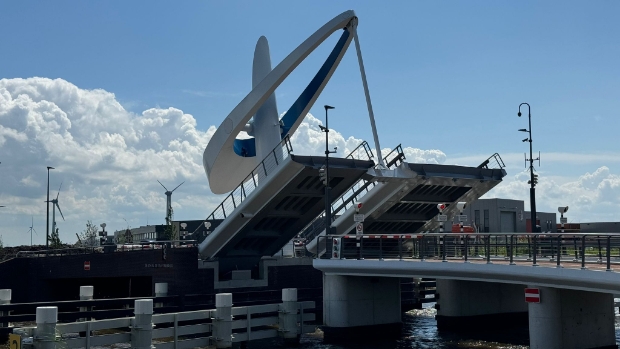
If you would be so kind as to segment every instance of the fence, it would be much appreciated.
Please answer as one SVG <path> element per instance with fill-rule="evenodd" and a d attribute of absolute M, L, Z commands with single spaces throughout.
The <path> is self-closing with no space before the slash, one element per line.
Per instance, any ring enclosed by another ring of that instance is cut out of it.
<path fill-rule="evenodd" d="M 58 307 L 38 307 L 36 313 L 36 327 L 15 328 L 13 332 L 20 335 L 25 346 L 37 349 L 67 348 L 90 348 L 94 346 L 109 345 L 117 343 L 131 343 L 131 348 L 192 348 L 211 345 L 221 348 L 231 347 L 233 342 L 245 342 L 258 339 L 280 337 L 289 341 L 297 341 L 302 333 L 315 332 L 315 326 L 306 324 L 315 320 L 315 314 L 307 311 L 315 308 L 314 301 L 297 302 L 297 289 L 282 289 L 282 303 L 237 307 L 232 306 L 232 293 L 216 294 L 216 309 L 153 315 L 153 299 L 134 300 L 134 317 L 58 324 Z"/>
<path fill-rule="evenodd" d="M 446 233 L 442 234 L 428 234 L 400 235 L 396 234 L 372 235 L 319 236 L 319 252 L 323 246 L 327 252 L 321 258 L 375 259 L 396 258 L 400 259 L 409 258 L 424 260 L 428 258 L 435 258 L 444 260 L 453 259 L 462 259 L 467 262 L 470 258 L 483 259 L 490 263 L 492 258 L 509 260 L 511 264 L 517 261 L 532 262 L 533 266 L 544 257 L 558 266 L 563 262 L 580 263 L 582 268 L 586 268 L 586 262 L 602 264 L 605 260 L 607 270 L 611 270 L 611 258 L 620 258 L 620 233 L 578 233 L 517 234 L 505 233 L 475 233 L 469 234 Z"/>

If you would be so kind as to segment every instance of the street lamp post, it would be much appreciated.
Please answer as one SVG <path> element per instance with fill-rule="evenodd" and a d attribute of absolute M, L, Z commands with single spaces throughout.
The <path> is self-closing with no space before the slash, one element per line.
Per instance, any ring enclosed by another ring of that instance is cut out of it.
<path fill-rule="evenodd" d="M 535 185 L 537 184 L 537 180 L 535 179 L 533 162 L 538 159 L 533 159 L 532 143 L 531 126 L 531 109 L 529 103 L 521 103 L 519 106 L 518 116 L 521 117 L 521 113 L 520 109 L 522 105 L 527 105 L 528 108 L 529 130 L 521 129 L 518 131 L 524 132 L 528 132 L 529 137 L 523 140 L 523 142 L 529 141 L 529 145 L 530 155 L 529 160 L 530 178 L 529 185 L 530 183 L 530 188 L 531 228 L 531 232 L 533 233 L 537 232 L 536 225 L 537 211 L 536 213 L 535 190 Z"/>
<path fill-rule="evenodd" d="M 331 206 L 330 197 L 329 176 L 329 153 L 336 153 L 336 150 L 332 151 L 329 150 L 329 139 L 328 116 L 328 109 L 336 109 L 332 106 L 324 105 L 326 116 L 326 120 L 325 127 L 320 126 L 321 130 L 325 133 L 326 137 L 325 158 L 325 178 L 324 182 L 325 186 L 325 231 L 327 236 L 330 232 L 331 222 Z"/>
<path fill-rule="evenodd" d="M 49 200 L 49 170 L 54 168 L 50 166 L 47 166 L 47 199 L 46 201 L 47 205 L 46 232 L 46 250 L 49 249 Z"/>

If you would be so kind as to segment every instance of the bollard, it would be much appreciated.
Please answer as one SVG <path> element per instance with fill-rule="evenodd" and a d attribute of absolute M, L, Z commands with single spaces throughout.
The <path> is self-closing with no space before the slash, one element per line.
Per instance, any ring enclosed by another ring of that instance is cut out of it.
<path fill-rule="evenodd" d="M 11 289 L 0 289 L 0 305 L 5 304 L 10 304 L 11 300 Z M 0 327 L 10 327 L 11 325 L 10 323 L 6 322 L 2 322 L 1 324 L 0 322 Z M 0 311 L 0 317 L 6 316 L 10 315 L 10 312 L 8 312 Z"/>
<path fill-rule="evenodd" d="M 279 336 L 283 338 L 288 343 L 297 343 L 300 337 L 298 333 L 297 324 L 297 288 L 289 288 L 287 289 L 282 289 L 282 303 L 279 307 Z"/>
<path fill-rule="evenodd" d="M 94 286 L 80 286 L 80 292 L 79 296 L 80 300 L 91 300 L 93 299 L 94 291 Z M 92 311 L 92 307 L 79 307 L 79 311 L 82 312 Z M 93 320 L 90 318 L 81 318 L 77 321 L 88 321 Z"/>
<path fill-rule="evenodd" d="M 155 283 L 155 297 L 166 297 L 168 294 L 168 283 Z M 155 303 L 155 307 L 158 308 L 162 307 L 165 305 L 161 302 Z"/>
<path fill-rule="evenodd" d="M 56 328 L 58 309 L 57 307 L 36 307 L 36 327 L 34 331 L 34 349 L 54 349 L 56 342 Z"/>
<path fill-rule="evenodd" d="M 152 321 L 153 307 L 153 303 L 152 299 L 142 299 L 134 301 L 134 318 L 132 322 L 131 333 L 131 348 L 140 349 L 149 349 L 153 348 L 152 343 L 152 336 L 153 326 Z"/>
<path fill-rule="evenodd" d="M 220 294 L 216 294 L 216 314 L 214 319 L 212 319 L 212 339 L 214 340 L 216 348 L 228 348 L 232 347 L 232 293 L 222 293 Z"/>

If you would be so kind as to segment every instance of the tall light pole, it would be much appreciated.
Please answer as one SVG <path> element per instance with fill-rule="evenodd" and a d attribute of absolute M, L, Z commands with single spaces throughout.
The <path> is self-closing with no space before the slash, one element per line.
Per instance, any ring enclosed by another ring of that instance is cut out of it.
<path fill-rule="evenodd" d="M 46 232 L 46 250 L 49 249 L 49 200 L 49 170 L 54 168 L 50 166 L 47 166 L 47 199 L 46 201 L 47 205 Z"/>
<path fill-rule="evenodd" d="M 325 186 L 325 231 L 327 236 L 330 232 L 331 222 L 331 206 L 330 197 L 329 176 L 329 153 L 336 153 L 336 150 L 332 151 L 329 150 L 329 139 L 328 116 L 328 109 L 336 109 L 332 106 L 324 105 L 326 117 L 325 127 L 320 126 L 321 130 L 325 133 L 326 137 L 325 158 L 324 174 L 320 172 L 320 177 L 324 177 L 323 182 Z"/>
<path fill-rule="evenodd" d="M 530 181 L 528 182 L 530 185 L 531 226 L 531 232 L 533 233 L 537 232 L 536 225 L 537 214 L 536 210 L 535 195 L 535 187 L 537 183 L 537 176 L 535 176 L 533 162 L 539 159 L 533 159 L 532 148 L 531 121 L 531 109 L 529 103 L 521 103 L 519 106 L 518 116 L 521 117 L 521 113 L 520 109 L 522 105 L 527 105 L 528 109 L 529 129 L 521 129 L 518 131 L 524 132 L 528 132 L 529 137 L 523 140 L 523 142 L 529 141 L 529 145 L 530 155 L 529 159 L 530 177 Z"/>

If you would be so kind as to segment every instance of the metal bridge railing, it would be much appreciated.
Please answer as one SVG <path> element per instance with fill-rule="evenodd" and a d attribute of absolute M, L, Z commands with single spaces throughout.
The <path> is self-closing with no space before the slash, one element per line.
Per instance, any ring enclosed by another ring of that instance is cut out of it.
<path fill-rule="evenodd" d="M 612 264 L 620 264 L 620 233 L 553 233 L 539 234 L 495 233 L 476 233 L 466 234 L 450 233 L 434 234 L 393 234 L 330 236 L 320 236 L 318 242 L 318 252 L 325 248 L 326 252 L 319 258 L 356 259 L 430 259 L 470 261 L 493 263 L 502 262 L 551 266 L 560 266 L 564 263 L 571 263 L 586 270 L 586 264 L 606 265 L 606 270 L 611 271 Z M 340 246 L 339 252 L 334 256 L 334 246 Z"/>
<path fill-rule="evenodd" d="M 332 213 L 332 222 L 358 201 L 377 184 L 373 181 L 369 181 L 364 179 L 360 179 L 342 195 L 333 201 L 331 205 Z M 316 218 L 302 230 L 301 236 L 309 241 L 313 239 L 325 230 L 325 224 L 324 213 Z M 391 169 L 399 165 L 404 161 L 405 157 L 400 144 L 384 157 L 387 169 Z M 367 147 L 368 151 L 366 153 L 372 157 L 373 154 L 365 140 L 345 158 L 354 158 L 353 155 L 362 146 Z"/>
<path fill-rule="evenodd" d="M 498 153 L 495 153 L 492 155 L 477 167 L 479 168 L 494 169 L 501 169 L 505 168 L 505 165 L 503 161 Z"/>
<path fill-rule="evenodd" d="M 384 157 L 385 164 L 388 169 L 391 169 L 400 165 L 405 159 L 405 157 L 401 144 L 399 144 L 387 154 Z"/>
<path fill-rule="evenodd" d="M 205 221 L 217 219 L 225 219 L 254 191 L 261 185 L 269 175 L 273 174 L 282 162 L 288 158 L 293 151 L 289 136 L 287 134 L 280 143 L 270 152 L 268 156 L 259 163 L 251 172 L 215 209 L 207 218 Z"/>
<path fill-rule="evenodd" d="M 374 155 L 369 145 L 366 141 L 364 141 L 361 143 L 355 148 L 350 152 L 351 153 L 344 158 L 348 159 L 371 160 L 372 160 L 374 156 Z"/>

